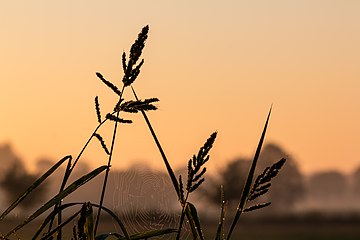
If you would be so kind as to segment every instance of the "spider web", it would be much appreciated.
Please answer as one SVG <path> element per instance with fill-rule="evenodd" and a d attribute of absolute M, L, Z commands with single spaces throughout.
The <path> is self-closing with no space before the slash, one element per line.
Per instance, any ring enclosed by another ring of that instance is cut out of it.
<path fill-rule="evenodd" d="M 123 222 L 129 234 L 139 233 L 151 230 L 170 228 L 178 229 L 181 210 L 177 197 L 170 180 L 166 174 L 140 166 L 135 166 L 126 171 L 120 172 L 114 175 L 115 188 L 113 198 L 113 208 Z M 187 239 L 190 233 L 188 226 L 184 225 L 182 232 L 182 239 Z M 164 235 L 154 239 L 169 239 L 170 235 Z"/>

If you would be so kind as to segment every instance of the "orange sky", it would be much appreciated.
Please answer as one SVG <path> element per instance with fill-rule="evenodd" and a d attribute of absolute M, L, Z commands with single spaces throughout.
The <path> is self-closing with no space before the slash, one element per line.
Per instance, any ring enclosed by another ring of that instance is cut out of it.
<path fill-rule="evenodd" d="M 77 154 L 97 124 L 93 103 L 95 95 L 99 96 L 104 113 L 112 108 L 115 101 L 111 92 L 94 76 L 97 70 L 108 79 L 120 84 L 122 51 L 127 51 L 143 26 L 150 24 L 150 34 L 144 53 L 145 62 L 140 77 L 134 85 L 140 97 L 158 97 L 160 110 L 149 115 L 172 164 L 181 167 L 195 153 L 212 131 L 218 130 L 219 135 L 212 154 L 211 169 L 223 167 L 224 163 L 240 155 L 250 156 L 254 151 L 270 105 L 274 106 L 267 139 L 279 144 L 298 160 L 301 169 L 305 172 L 334 169 L 350 172 L 360 164 L 359 150 L 360 124 L 360 1 L 305 0 L 301 1 L 214 1 L 210 0 L 188 1 L 126 1 L 110 0 L 101 2 L 93 0 L 25 1 L 1 1 L 0 6 L 0 50 L 1 82 L 0 106 L 1 112 L 0 143 L 10 142 L 20 156 L 27 160 L 29 166 L 42 157 L 58 159 L 67 154 Z M 149 160 L 154 167 L 161 168 L 162 162 L 141 116 L 135 117 L 133 126 L 122 126 L 116 147 L 114 167 L 124 167 L 137 160 Z M 106 157 L 95 143 L 91 145 L 85 157 L 94 164 L 106 163 Z M 105 138 L 110 136 L 109 127 L 103 131 Z"/>

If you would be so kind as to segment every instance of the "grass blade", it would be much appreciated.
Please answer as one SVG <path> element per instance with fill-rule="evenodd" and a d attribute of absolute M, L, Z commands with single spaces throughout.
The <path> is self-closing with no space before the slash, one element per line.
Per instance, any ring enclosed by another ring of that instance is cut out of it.
<path fill-rule="evenodd" d="M 108 213 L 116 222 L 118 224 L 122 231 L 125 236 L 124 235 L 124 239 L 129 240 L 130 238 L 130 237 L 125 227 L 125 226 L 118 216 L 114 212 L 107 208 L 103 206 L 101 206 L 101 209 Z M 96 204 L 92 204 L 93 208 L 94 207 L 100 208 L 100 205 Z"/>
<path fill-rule="evenodd" d="M 170 229 L 149 230 L 151 231 L 149 231 L 132 235 L 130 237 L 131 240 L 146 239 L 153 237 L 160 236 L 177 232 L 177 231 L 178 230 L 169 228 Z M 119 238 L 119 240 L 126 239 L 123 237 L 121 238 Z"/>
<path fill-rule="evenodd" d="M 74 202 L 72 203 L 67 203 L 60 206 L 55 210 L 50 213 L 46 218 L 38 229 L 32 239 L 36 239 L 40 234 L 42 231 L 51 220 L 52 218 L 58 214 L 58 212 L 62 211 L 62 210 L 75 206 L 82 205 L 85 203 L 79 202 Z M 124 235 L 125 235 L 125 239 L 130 239 L 130 238 L 124 225 L 117 215 L 109 209 L 103 206 L 102 205 L 102 210 L 109 214 L 116 222 L 121 229 Z M 92 204 L 93 207 L 99 208 L 100 206 L 97 204 Z M 80 213 L 81 209 L 77 212 Z"/>
<path fill-rule="evenodd" d="M 109 236 L 113 236 L 117 239 L 121 239 L 124 237 L 119 234 L 114 232 L 110 232 L 112 233 L 107 233 L 101 234 L 95 237 L 95 240 L 106 240 Z"/>
<path fill-rule="evenodd" d="M 54 235 L 58 230 L 63 228 L 63 227 L 69 223 L 78 216 L 81 212 L 81 210 L 80 210 L 76 212 L 66 220 L 64 221 L 53 229 L 45 234 L 40 240 L 43 240 L 52 239 L 52 235 Z M 37 232 L 33 238 L 33 240 L 39 235 L 41 231 L 39 232 Z"/>
<path fill-rule="evenodd" d="M 74 182 L 65 189 L 60 193 L 55 196 L 36 211 L 22 223 L 17 226 L 8 233 L 5 237 L 7 237 L 14 233 L 36 218 L 67 196 L 92 179 L 108 168 L 107 166 L 101 166 L 89 173 L 89 174 L 85 175 Z"/>
<path fill-rule="evenodd" d="M 204 240 L 201 227 L 199 218 L 197 212 L 196 207 L 192 204 L 188 202 L 186 208 L 188 212 L 189 212 L 191 217 L 191 221 L 189 222 L 193 222 L 195 225 L 195 230 L 200 238 L 202 240 Z"/>
<path fill-rule="evenodd" d="M 215 239 L 216 240 L 223 240 L 224 238 L 224 230 L 225 212 L 225 205 L 224 194 L 223 185 L 221 185 L 221 190 L 220 188 L 221 194 L 221 211 L 220 216 L 219 223 L 216 234 Z"/>
<path fill-rule="evenodd" d="M 44 181 L 56 170 L 62 165 L 62 163 L 66 161 L 67 160 L 71 160 L 72 158 L 70 155 L 63 158 L 55 164 L 46 172 L 32 184 L 29 188 L 12 203 L 4 212 L 0 217 L 0 221 L 3 219 L 20 203 L 35 189 Z"/>
<path fill-rule="evenodd" d="M 249 194 L 251 190 L 251 186 L 253 181 L 256 167 L 257 163 L 261 150 L 264 141 L 267 128 L 272 109 L 270 108 L 264 128 L 259 142 L 253 159 L 252 164 L 247 177 L 245 185 L 243 189 L 238 207 L 227 237 L 227 240 L 229 240 L 234 229 L 245 207 L 246 202 L 248 198 Z"/>
<path fill-rule="evenodd" d="M 146 111 L 141 110 L 141 112 L 146 122 L 154 140 L 162 157 L 169 175 L 170 177 L 176 192 L 179 198 L 179 185 L 177 179 L 173 170 L 172 169 L 160 143 L 154 130 L 145 112 Z M 133 87 L 131 85 L 132 90 L 136 100 L 139 101 L 138 97 L 137 96 Z"/>
<path fill-rule="evenodd" d="M 189 221 L 190 228 L 193 236 L 193 239 L 198 239 L 198 234 L 196 225 L 192 216 L 191 210 L 188 205 L 190 203 L 186 202 L 184 206 L 183 204 L 182 211 L 180 219 L 179 227 L 177 233 L 176 240 L 178 240 L 180 239 L 181 231 L 184 219 L 185 214 L 186 216 Z"/>
<path fill-rule="evenodd" d="M 67 208 L 71 207 L 75 205 L 77 205 L 80 203 L 66 203 L 68 204 L 64 204 L 53 210 L 45 219 L 39 227 L 36 232 L 32 238 L 33 240 L 37 238 L 46 226 L 54 217 L 55 216 L 61 211 Z M 79 210 L 76 215 L 79 214 L 81 210 Z M 83 204 L 82 202 L 81 204 Z M 58 229 L 57 227 L 56 229 Z"/>
<path fill-rule="evenodd" d="M 155 142 L 162 157 L 168 173 L 170 177 L 175 190 L 178 197 L 180 200 L 180 187 L 174 172 L 172 169 L 163 149 L 151 124 L 149 119 L 146 114 L 145 111 L 141 111 L 141 112 L 150 131 Z M 189 221 L 190 227 L 191 227 L 194 239 L 197 239 L 196 229 L 195 224 L 191 217 L 191 213 L 189 208 L 186 208 L 185 212 L 187 217 Z M 131 86 L 134 95 L 136 100 L 139 100 L 133 87 Z"/>

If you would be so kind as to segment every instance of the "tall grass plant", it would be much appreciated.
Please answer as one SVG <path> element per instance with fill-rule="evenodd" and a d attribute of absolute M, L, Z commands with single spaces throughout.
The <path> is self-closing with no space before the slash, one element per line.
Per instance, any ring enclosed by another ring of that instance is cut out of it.
<path fill-rule="evenodd" d="M 122 68 L 124 74 L 120 87 L 108 80 L 100 73 L 95 73 L 99 80 L 103 82 L 118 99 L 114 104 L 114 108 L 103 116 L 99 97 L 96 95 L 94 102 L 98 125 L 97 125 L 76 157 L 66 156 L 56 163 L 40 177 L 0 215 L 0 224 L 4 224 L 7 218 L 21 202 L 25 199 L 47 179 L 53 175 L 55 171 L 60 171 L 60 166 L 66 165 L 62 181 L 59 185 L 58 193 L 12 229 L 0 236 L 1 239 L 10 239 L 17 236 L 17 232 L 36 219 L 42 218 L 40 226 L 34 233 L 31 239 L 64 239 L 65 226 L 73 226 L 70 234 L 74 240 L 81 239 L 97 240 L 110 239 L 148 239 L 159 236 L 166 236 L 170 239 L 181 239 L 185 219 L 189 224 L 192 238 L 203 240 L 204 236 L 200 219 L 195 203 L 189 202 L 189 195 L 196 190 L 205 181 L 206 165 L 210 158 L 210 152 L 216 140 L 217 132 L 213 132 L 195 155 L 188 161 L 187 176 L 176 175 L 146 112 L 158 110 L 156 104 L 160 99 L 154 98 L 141 99 L 137 94 L 133 85 L 141 71 L 144 61 L 141 57 L 148 37 L 149 27 L 145 26 L 138 35 L 128 54 L 122 53 Z M 104 205 L 104 198 L 106 194 L 109 173 L 113 159 L 113 154 L 118 133 L 118 128 L 123 124 L 132 124 L 132 120 L 124 117 L 124 113 L 141 114 L 147 126 L 164 163 L 167 172 L 170 178 L 181 207 L 180 220 L 177 228 L 166 228 L 130 234 L 119 216 Z M 271 181 L 277 174 L 285 162 L 285 158 L 265 169 L 263 173 L 255 177 L 255 171 L 265 137 L 271 113 L 270 109 L 254 156 L 242 194 L 239 200 L 238 207 L 232 220 L 228 232 L 225 228 L 226 206 L 226 200 L 223 187 L 219 199 L 219 204 L 221 208 L 218 226 L 214 239 L 219 240 L 231 239 L 239 220 L 243 213 L 253 211 L 268 206 L 271 202 L 259 203 L 253 201 L 268 192 L 271 185 Z M 97 141 L 107 156 L 107 164 L 98 167 L 73 182 L 68 182 L 77 164 L 92 141 Z M 76 191 L 82 186 L 89 183 L 94 177 L 103 177 L 102 187 L 99 191 L 99 203 L 85 201 L 81 202 L 62 203 L 64 198 Z M 102 213 L 108 214 L 120 228 L 121 232 L 100 233 L 98 231 Z M 110 141 L 103 138 L 99 130 L 106 124 L 113 124 L 113 129 Z M 133 93 L 134 99 L 128 100 L 123 98 L 124 92 L 129 90 Z M 66 216 L 62 213 L 67 209 L 72 210 L 72 214 Z"/>

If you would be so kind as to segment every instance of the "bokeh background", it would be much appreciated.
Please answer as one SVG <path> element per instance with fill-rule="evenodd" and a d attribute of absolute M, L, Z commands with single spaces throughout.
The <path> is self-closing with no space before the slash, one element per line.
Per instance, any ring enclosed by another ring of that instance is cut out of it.
<path fill-rule="evenodd" d="M 1 57 L 0 104 L 1 114 L 0 131 L 1 169 L 16 171 L 5 176 L 27 176 L 29 181 L 42 171 L 49 163 L 69 154 L 74 155 L 78 153 L 97 124 L 93 98 L 98 94 L 103 113 L 110 111 L 117 99 L 96 77 L 95 72 L 100 72 L 119 87 L 122 79 L 121 54 L 127 52 L 142 27 L 149 24 L 150 31 L 144 52 L 145 63 L 139 78 L 134 85 L 141 98 L 159 97 L 159 110 L 148 114 L 172 165 L 180 171 L 212 132 L 217 130 L 219 134 L 207 170 L 215 183 L 224 182 L 219 177 L 235 162 L 250 159 L 255 150 L 266 116 L 271 105 L 273 109 L 266 143 L 278 152 L 277 157 L 288 157 L 292 160 L 304 188 L 301 200 L 297 200 L 293 210 L 317 210 L 325 208 L 343 212 L 345 205 L 351 213 L 359 209 L 355 188 L 360 164 L 359 151 L 360 123 L 360 46 L 360 2 L 355 0 L 341 1 L 332 0 L 274 1 L 162 1 L 97 1 L 91 0 L 65 1 L 1 1 L 0 6 L 0 47 Z M 133 116 L 133 125 L 121 126 L 114 156 L 113 169 L 119 173 L 140 165 L 158 172 L 164 171 L 164 167 L 157 149 L 141 116 Z M 84 170 L 106 163 L 107 159 L 98 144 L 94 142 L 84 155 Z M 328 176 L 341 186 L 330 191 L 332 201 L 324 205 L 323 193 L 319 193 L 320 189 L 330 189 L 329 180 L 320 180 Z M 111 126 L 101 133 L 108 139 L 111 135 Z M 115 187 L 121 183 L 114 177 Z M 265 164 L 277 159 L 269 158 Z M 2 201 L 7 201 L 3 194 Z"/>

